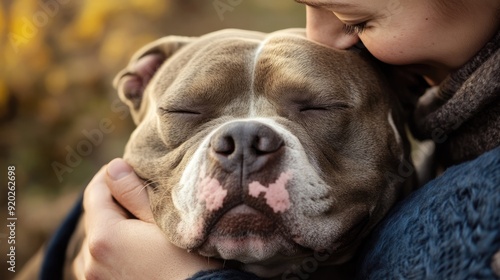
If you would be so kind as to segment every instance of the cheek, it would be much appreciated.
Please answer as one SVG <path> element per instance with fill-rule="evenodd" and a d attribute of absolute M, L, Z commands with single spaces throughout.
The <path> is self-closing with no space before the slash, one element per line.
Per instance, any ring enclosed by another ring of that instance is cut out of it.
<path fill-rule="evenodd" d="M 422 38 L 417 38 L 412 32 L 390 33 L 384 33 L 376 31 L 372 33 L 361 34 L 360 38 L 370 53 L 378 59 L 386 63 L 396 65 L 419 64 L 428 62 L 430 57 L 429 44 Z"/>
<path fill-rule="evenodd" d="M 361 39 L 366 47 L 370 53 L 378 59 L 386 63 L 398 65 L 403 64 L 407 64 L 409 60 L 408 57 L 408 50 L 405 43 L 399 40 L 395 39 L 364 38 L 361 34 Z"/>

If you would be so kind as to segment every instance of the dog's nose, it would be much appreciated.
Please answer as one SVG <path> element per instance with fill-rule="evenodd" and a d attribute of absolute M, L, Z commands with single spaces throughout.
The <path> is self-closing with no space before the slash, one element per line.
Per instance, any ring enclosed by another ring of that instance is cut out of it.
<path fill-rule="evenodd" d="M 283 139 L 277 132 L 268 126 L 262 123 L 254 121 L 242 121 L 230 123 L 222 127 L 211 139 L 211 152 L 222 167 L 227 171 L 231 172 L 241 168 L 247 173 L 258 171 L 268 164 L 278 156 L 280 149 L 283 145 Z"/>

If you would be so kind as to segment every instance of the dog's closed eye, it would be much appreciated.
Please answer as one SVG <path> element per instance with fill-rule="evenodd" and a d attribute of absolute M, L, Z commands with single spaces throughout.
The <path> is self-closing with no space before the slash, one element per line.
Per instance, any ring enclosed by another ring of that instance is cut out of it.
<path fill-rule="evenodd" d="M 159 108 L 162 114 L 184 114 L 197 115 L 201 115 L 201 112 L 196 111 L 191 109 L 177 108 L 165 108 L 161 107 Z"/>
<path fill-rule="evenodd" d="M 336 110 L 341 109 L 339 110 L 351 108 L 352 106 L 346 103 L 338 102 L 334 103 L 321 105 L 307 104 L 303 105 L 299 105 L 299 112 L 304 113 L 302 112 L 315 111 L 325 111 Z"/>
<path fill-rule="evenodd" d="M 306 106 L 299 108 L 300 113 L 301 112 L 310 111 L 318 111 L 329 110 L 325 107 L 315 106 Z"/>

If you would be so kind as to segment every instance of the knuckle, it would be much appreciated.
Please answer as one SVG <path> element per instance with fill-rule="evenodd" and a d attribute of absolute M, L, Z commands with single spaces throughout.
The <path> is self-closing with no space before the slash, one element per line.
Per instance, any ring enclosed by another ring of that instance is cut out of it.
<path fill-rule="evenodd" d="M 112 240 L 109 238 L 104 234 L 95 234 L 90 236 L 89 237 L 88 245 L 89 247 L 89 252 L 93 259 L 97 260 L 95 261 L 100 261 L 107 260 L 108 258 L 111 254 L 113 250 L 113 247 Z"/>
<path fill-rule="evenodd" d="M 90 266 L 86 268 L 84 272 L 84 276 L 86 280 L 98 280 L 103 279 L 102 274 L 98 272 L 98 271 L 94 266 Z"/>

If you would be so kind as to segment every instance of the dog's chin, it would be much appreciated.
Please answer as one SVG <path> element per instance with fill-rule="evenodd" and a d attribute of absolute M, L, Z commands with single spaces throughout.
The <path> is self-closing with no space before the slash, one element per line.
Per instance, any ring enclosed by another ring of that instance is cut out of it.
<path fill-rule="evenodd" d="M 209 236 L 206 242 L 198 250 L 201 255 L 229 260 L 235 260 L 244 263 L 265 263 L 275 258 L 280 255 L 292 255 L 296 250 L 292 244 L 287 245 L 281 237 L 275 236 L 264 237 L 260 236 L 251 235 L 244 237 L 233 237 Z"/>
<path fill-rule="evenodd" d="M 301 253 L 300 247 L 292 241 L 284 237 L 279 228 L 278 223 L 267 217 L 262 213 L 245 205 L 241 205 L 232 209 L 223 215 L 213 226 L 209 232 L 205 242 L 197 249 L 201 255 L 229 260 L 235 260 L 244 263 L 266 263 L 280 257 L 295 256 Z"/>
<path fill-rule="evenodd" d="M 282 273 L 306 256 L 298 246 L 287 241 L 279 235 L 260 236 L 253 234 L 243 237 L 221 236 L 209 236 L 206 242 L 199 248 L 198 253 L 205 256 L 237 261 L 241 263 L 240 268 L 253 273 L 260 277 L 273 277 Z"/>

